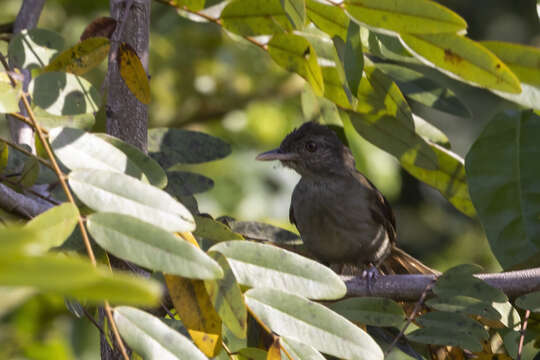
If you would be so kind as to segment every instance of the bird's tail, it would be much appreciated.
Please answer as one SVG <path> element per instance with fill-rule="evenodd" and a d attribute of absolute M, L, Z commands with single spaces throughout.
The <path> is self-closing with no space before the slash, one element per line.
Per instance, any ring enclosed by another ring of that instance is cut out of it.
<path fill-rule="evenodd" d="M 410 255 L 401 249 L 394 245 L 391 250 L 390 254 L 383 262 L 380 266 L 381 270 L 386 274 L 440 274 L 440 273 L 424 264 L 419 260 Z"/>

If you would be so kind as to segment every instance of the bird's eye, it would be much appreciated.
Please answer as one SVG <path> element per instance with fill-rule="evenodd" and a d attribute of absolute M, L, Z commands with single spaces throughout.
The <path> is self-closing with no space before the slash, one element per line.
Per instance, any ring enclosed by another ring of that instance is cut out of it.
<path fill-rule="evenodd" d="M 317 149 L 317 145 L 316 143 L 312 141 L 309 141 L 305 143 L 305 149 L 310 152 L 315 152 Z"/>

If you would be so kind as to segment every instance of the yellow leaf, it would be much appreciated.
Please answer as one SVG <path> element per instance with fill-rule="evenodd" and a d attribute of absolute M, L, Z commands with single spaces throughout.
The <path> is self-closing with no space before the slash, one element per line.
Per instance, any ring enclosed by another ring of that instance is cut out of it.
<path fill-rule="evenodd" d="M 140 102 L 144 104 L 149 104 L 151 99 L 149 81 L 140 59 L 134 49 L 128 43 L 122 43 L 118 50 L 118 63 L 120 74 L 126 85 L 129 89 Z"/>
<path fill-rule="evenodd" d="M 103 37 L 93 37 L 79 43 L 69 49 L 64 51 L 52 60 L 50 64 L 45 67 L 42 72 L 64 71 L 78 75 L 82 75 L 100 64 L 107 56 L 110 47 L 110 43 L 108 39 Z"/>
<path fill-rule="evenodd" d="M 269 347 L 266 360 L 281 360 L 281 352 L 279 338 L 278 336 L 275 336 L 272 345 Z"/>

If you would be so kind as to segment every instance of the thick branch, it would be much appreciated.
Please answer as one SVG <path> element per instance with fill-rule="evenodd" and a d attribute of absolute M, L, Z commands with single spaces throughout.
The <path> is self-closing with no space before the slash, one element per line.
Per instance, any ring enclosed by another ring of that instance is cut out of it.
<path fill-rule="evenodd" d="M 0 208 L 7 210 L 7 211 L 19 214 L 29 219 L 34 217 L 51 208 L 53 204 L 37 197 L 32 197 L 19 193 L 5 185 L 0 183 Z"/>
<path fill-rule="evenodd" d="M 413 301 L 418 300 L 426 286 L 435 279 L 435 275 L 389 275 L 385 276 L 381 276 L 371 283 L 371 291 L 368 291 L 367 280 L 361 277 L 347 276 L 341 276 L 347 286 L 347 296 L 352 297 L 374 296 L 385 297 L 397 300 Z M 500 289 L 510 298 L 514 298 L 533 291 L 540 291 L 540 268 L 529 269 L 509 272 L 488 274 L 478 274 L 474 276 L 486 281 L 490 285 Z"/>

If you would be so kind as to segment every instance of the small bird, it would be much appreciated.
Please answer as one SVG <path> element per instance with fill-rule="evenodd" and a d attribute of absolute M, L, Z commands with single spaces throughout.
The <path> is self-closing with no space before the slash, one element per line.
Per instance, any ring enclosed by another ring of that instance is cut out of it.
<path fill-rule="evenodd" d="M 362 269 L 380 269 L 387 273 L 433 273 L 434 271 L 396 246 L 397 233 L 394 214 L 387 200 L 377 188 L 362 174 L 355 167 L 355 161 L 350 149 L 343 144 L 333 130 L 315 122 L 307 122 L 286 136 L 278 148 L 259 154 L 256 159 L 262 161 L 279 160 L 283 165 L 296 171 L 301 177 L 292 194 L 289 216 L 291 223 L 295 224 L 308 251 L 324 264 L 349 264 Z"/>

